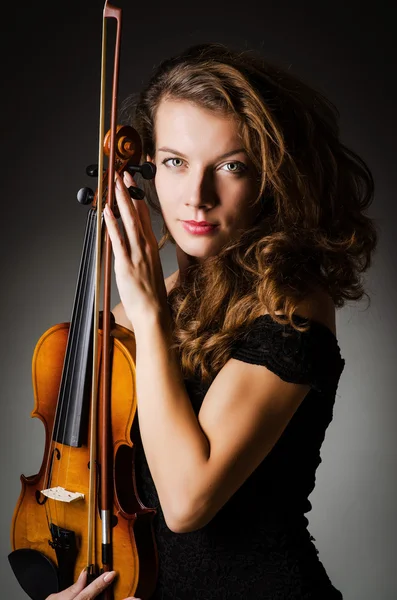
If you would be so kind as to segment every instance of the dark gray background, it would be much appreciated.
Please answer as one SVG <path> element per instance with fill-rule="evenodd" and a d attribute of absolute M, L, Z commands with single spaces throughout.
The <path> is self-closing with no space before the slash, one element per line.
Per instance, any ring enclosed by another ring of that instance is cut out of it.
<path fill-rule="evenodd" d="M 333 421 L 326 435 L 315 489 L 311 497 L 310 530 L 331 579 L 348 600 L 393 600 L 397 592 L 395 577 L 396 529 L 395 358 L 395 268 L 396 260 L 395 231 L 395 79 L 394 22 L 391 12 L 392 3 L 327 2 L 278 2 L 206 3 L 166 2 L 154 4 L 124 2 L 120 86 L 120 99 L 139 89 L 159 60 L 196 42 L 218 41 L 255 49 L 320 88 L 340 108 L 342 139 L 360 153 L 372 169 L 376 184 L 376 197 L 369 213 L 376 219 L 382 237 L 372 267 L 365 279 L 372 303 L 352 303 L 337 313 L 338 338 L 346 366 L 339 385 Z M 97 150 L 102 2 L 42 2 L 2 9 L 2 169 L 1 272 L 2 276 L 1 414 L 2 506 L 1 517 L 0 598 L 22 600 L 27 597 L 18 586 L 8 564 L 10 522 L 20 491 L 19 475 L 38 473 L 44 449 L 44 430 L 39 420 L 29 418 L 33 405 L 31 362 L 35 344 L 43 332 L 56 323 L 69 321 L 87 211 L 74 200 L 78 188 L 94 183 L 85 176 L 85 166 L 96 161 Z M 165 276 L 177 268 L 172 246 L 162 253 Z"/>

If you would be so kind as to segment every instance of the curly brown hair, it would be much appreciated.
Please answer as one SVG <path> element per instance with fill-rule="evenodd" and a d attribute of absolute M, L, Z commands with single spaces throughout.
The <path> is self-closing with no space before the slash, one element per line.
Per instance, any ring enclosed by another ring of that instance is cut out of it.
<path fill-rule="evenodd" d="M 168 300 L 174 324 L 174 342 L 179 351 L 184 377 L 198 376 L 205 381 L 210 380 L 228 360 L 233 344 L 251 322 L 266 310 L 276 322 L 290 324 L 300 331 L 307 331 L 310 321 L 299 326 L 292 320 L 298 305 L 319 287 L 327 291 L 337 308 L 344 306 L 346 300 L 360 300 L 365 294 L 361 275 L 370 267 L 372 254 L 378 243 L 378 232 L 374 220 L 364 213 L 374 198 L 374 181 L 368 166 L 356 153 L 346 147 L 339 139 L 339 111 L 324 95 L 284 69 L 266 62 L 252 51 L 234 51 L 221 44 L 209 43 L 194 46 L 160 64 L 137 99 L 130 98 L 124 106 L 134 110 L 130 119 L 142 138 L 144 156 L 155 156 L 155 116 L 160 102 L 167 98 L 193 101 L 197 106 L 236 117 L 243 144 L 260 178 L 260 193 L 255 200 L 261 212 L 254 226 L 223 247 L 218 254 L 188 268 L 182 281 L 169 293 Z M 149 203 L 155 212 L 162 213 L 152 182 L 145 185 Z M 164 222 L 159 249 L 168 241 L 174 242 Z"/>

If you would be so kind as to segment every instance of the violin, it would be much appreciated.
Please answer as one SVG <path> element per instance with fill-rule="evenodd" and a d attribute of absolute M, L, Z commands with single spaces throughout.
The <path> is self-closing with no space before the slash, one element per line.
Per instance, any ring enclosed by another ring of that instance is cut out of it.
<path fill-rule="evenodd" d="M 20 585 L 32 600 L 45 600 L 49 595 L 70 587 L 84 568 L 88 571 L 87 585 L 103 571 L 117 570 L 121 575 L 104 593 L 104 600 L 120 600 L 128 596 L 150 598 L 156 585 L 158 569 L 157 549 L 152 524 L 157 509 L 144 506 L 137 491 L 134 464 L 135 451 L 138 438 L 136 426 L 137 406 L 135 374 L 136 347 L 134 333 L 116 323 L 110 309 L 110 294 L 112 247 L 103 219 L 103 210 L 106 203 L 117 214 L 114 197 L 115 172 L 139 172 L 146 180 L 155 176 L 155 165 L 148 162 L 141 164 L 142 144 L 136 129 L 116 124 L 121 27 L 121 10 L 105 1 L 103 14 L 101 87 L 98 164 L 87 167 L 87 174 L 98 178 L 98 189 L 82 188 L 76 196 L 83 205 L 91 205 L 88 213 L 71 319 L 70 323 L 60 323 L 45 331 L 38 341 L 33 354 L 32 375 L 35 404 L 31 416 L 41 419 L 45 429 L 45 446 L 41 468 L 37 474 L 21 478 L 22 489 L 12 518 L 10 564 Z M 109 18 L 117 19 L 117 28 L 114 57 L 110 130 L 104 136 L 106 29 Z M 103 285 L 101 281 L 103 252 L 104 256 Z M 103 310 L 99 310 L 102 290 Z M 105 155 L 109 166 L 103 168 Z"/>

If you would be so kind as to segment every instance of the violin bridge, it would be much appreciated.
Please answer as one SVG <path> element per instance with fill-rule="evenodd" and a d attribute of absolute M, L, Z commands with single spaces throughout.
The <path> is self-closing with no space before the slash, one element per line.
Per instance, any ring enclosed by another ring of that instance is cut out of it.
<path fill-rule="evenodd" d="M 46 489 L 41 491 L 41 493 L 51 499 L 63 502 L 71 503 L 77 501 L 84 499 L 84 494 L 76 492 L 71 492 L 60 486 L 55 487 Z"/>

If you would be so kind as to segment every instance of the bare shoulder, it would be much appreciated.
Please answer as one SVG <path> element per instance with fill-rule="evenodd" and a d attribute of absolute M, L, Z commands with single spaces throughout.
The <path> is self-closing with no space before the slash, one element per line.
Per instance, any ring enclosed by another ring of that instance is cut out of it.
<path fill-rule="evenodd" d="M 302 303 L 298 305 L 296 313 L 300 315 L 314 321 L 320 322 L 331 330 L 334 335 L 336 335 L 336 314 L 335 305 L 330 295 L 326 291 L 321 288 L 317 288 L 315 292 L 308 296 Z"/>
<path fill-rule="evenodd" d="M 336 335 L 336 316 L 335 305 L 330 295 L 322 288 L 319 287 L 297 306 L 295 313 L 310 320 L 320 322 L 331 330 L 334 335 Z M 282 315 L 283 311 L 276 311 L 276 314 Z M 267 314 L 267 310 L 262 314 Z"/>
<path fill-rule="evenodd" d="M 127 316 L 124 307 L 120 301 L 112 310 L 116 323 L 125 327 L 134 332 L 133 326 Z M 173 286 L 175 285 L 179 271 L 176 271 L 164 279 L 165 284 L 168 296 Z"/>

